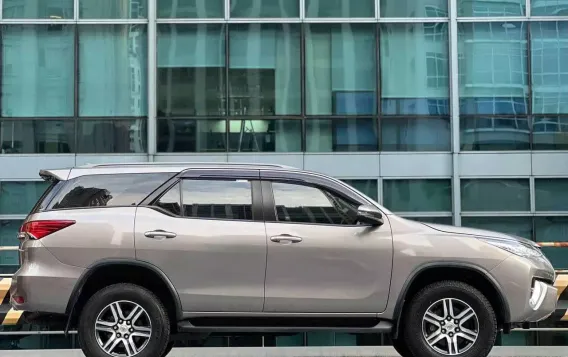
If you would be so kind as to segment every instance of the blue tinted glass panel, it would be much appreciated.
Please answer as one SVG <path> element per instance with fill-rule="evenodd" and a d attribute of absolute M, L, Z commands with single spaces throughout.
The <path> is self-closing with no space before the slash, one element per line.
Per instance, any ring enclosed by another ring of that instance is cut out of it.
<path fill-rule="evenodd" d="M 528 110 L 528 98 L 527 42 L 526 23 L 514 22 L 503 23 L 494 22 L 490 23 L 460 23 L 459 40 L 459 48 L 460 114 L 506 114 L 511 115 L 526 114 Z"/>
<path fill-rule="evenodd" d="M 469 117 L 465 118 L 462 117 L 460 121 L 460 128 L 461 140 L 460 138 L 461 149 L 465 151 L 490 151 L 513 150 L 530 150 L 530 123 L 528 117 L 481 117 L 473 118 Z"/>
<path fill-rule="evenodd" d="M 346 179 L 342 180 L 342 181 L 376 201 L 378 200 L 378 184 L 377 180 L 364 180 Z"/>
<path fill-rule="evenodd" d="M 568 63 L 568 21 L 563 22 L 535 22 L 531 23 L 531 56 L 533 109 L 533 113 L 538 114 L 568 114 Z"/>
<path fill-rule="evenodd" d="M 443 115 L 449 113 L 449 65 L 448 42 L 448 23 L 410 24 L 381 24 L 381 52 L 381 109 L 384 114 L 398 114 Z"/>
<path fill-rule="evenodd" d="M 449 118 L 392 118 L 384 117 L 380 120 L 381 126 L 381 151 L 450 151 L 451 147 L 451 126 Z"/>
<path fill-rule="evenodd" d="M 323 1 L 319 0 L 305 0 L 306 12 L 306 17 L 334 18 L 349 17 L 353 18 L 354 17 L 361 18 L 370 17 L 375 18 L 375 13 L 374 0 L 327 0 Z"/>
<path fill-rule="evenodd" d="M 146 125 L 147 119 L 121 120 L 110 120 L 78 120 L 77 147 L 79 153 L 142 153 L 146 152 L 146 142 L 147 138 Z"/>
<path fill-rule="evenodd" d="M 299 17 L 299 0 L 230 0 L 231 4 L 231 11 L 230 16 L 236 18 L 276 18 Z"/>
<path fill-rule="evenodd" d="M 546 179 L 535 179 L 535 189 L 536 211 L 568 211 L 568 179 Z"/>
<path fill-rule="evenodd" d="M 474 212 L 489 211 L 530 211 L 530 191 L 528 179 L 461 179 L 461 193 L 462 211 L 470 211 Z"/>
<path fill-rule="evenodd" d="M 452 192 L 450 180 L 440 180 L 412 179 L 410 180 L 383 180 L 383 205 L 393 212 L 452 212 Z"/>
<path fill-rule="evenodd" d="M 564 139 L 568 136 L 568 116 L 560 117 L 562 116 L 549 116 L 545 117 L 534 117 L 533 122 L 533 150 L 568 150 L 568 141 Z"/>
<path fill-rule="evenodd" d="M 50 184 L 46 182 L 20 182 L 4 181 L 0 183 L 0 214 L 4 215 L 11 214 L 18 214 L 23 215 L 28 214 L 38 200 Z"/>
<path fill-rule="evenodd" d="M 568 242 L 568 217 L 535 217 L 536 242 L 543 242 L 552 243 L 555 242 Z M 568 248 L 556 247 L 542 247 L 543 251 L 548 258 L 550 259 L 556 269 L 568 269 Z"/>
<path fill-rule="evenodd" d="M 349 119 L 308 119 L 306 122 L 306 151 L 311 152 L 332 152 L 337 151 L 341 152 L 364 151 L 378 151 L 378 133 L 376 120 L 371 118 L 351 118 Z"/>
<path fill-rule="evenodd" d="M 50 0 L 2 0 L 3 19 L 49 19 L 53 20 L 64 19 L 73 19 L 74 15 L 74 0 L 58 0 L 54 1 Z"/>
<path fill-rule="evenodd" d="M 492 17 L 515 16 L 524 16 L 526 8 L 526 0 L 520 0 L 498 1 L 474 0 L 457 0 L 458 6 L 458 15 L 465 17 Z"/>
<path fill-rule="evenodd" d="M 515 235 L 529 239 L 533 239 L 533 234 L 532 221 L 531 217 L 462 217 L 462 226 L 466 227 L 470 227 Z"/>
<path fill-rule="evenodd" d="M 301 142 L 302 138 L 302 120 L 230 120 L 229 147 L 231 152 L 302 152 Z"/>
<path fill-rule="evenodd" d="M 376 113 L 376 64 L 375 27 L 370 24 L 308 24 L 306 28 L 306 101 L 307 113 L 311 115 L 367 115 Z"/>
<path fill-rule="evenodd" d="M 230 115 L 292 115 L 301 113 L 301 52 L 300 29 L 299 24 L 238 24 L 230 26 L 230 49 L 229 70 L 230 102 Z"/>
<path fill-rule="evenodd" d="M 441 17 L 448 17 L 448 0 L 430 0 L 426 2 L 417 2 L 414 0 L 380 0 L 380 11 L 381 17 Z"/>
<path fill-rule="evenodd" d="M 147 17 L 147 0 L 124 0 L 120 1 L 114 0 L 79 0 L 79 14 L 80 18 L 91 19 L 142 19 Z"/>
<path fill-rule="evenodd" d="M 223 24 L 160 24 L 158 28 L 157 51 L 157 98 L 158 116 L 204 116 L 227 115 L 227 100 L 219 93 L 225 93 L 225 29 Z"/>
<path fill-rule="evenodd" d="M 531 0 L 531 16 L 568 16 L 568 4 L 563 0 Z"/>
<path fill-rule="evenodd" d="M 20 120 L 0 121 L 0 153 L 5 154 L 27 154 L 68 153 L 75 152 L 75 120 Z"/>
<path fill-rule="evenodd" d="M 191 120 L 187 119 L 158 119 L 157 148 L 158 152 L 227 152 L 227 121 L 222 119 Z"/>
<path fill-rule="evenodd" d="M 0 220 L 0 247 L 19 247 L 19 242 L 17 238 L 18 232 L 22 222 L 19 220 Z M 16 268 L 19 264 L 19 260 L 18 253 L 17 249 L 12 251 L 6 251 L 0 252 L 0 269 L 3 270 L 12 268 L 12 269 Z"/>
<path fill-rule="evenodd" d="M 159 0 L 157 3 L 157 12 L 159 18 L 224 18 L 224 0 Z"/>
<path fill-rule="evenodd" d="M 74 28 L 70 25 L 8 25 L 2 27 L 2 86 L 1 113 L 3 117 L 58 117 L 73 116 L 74 110 Z"/>
<path fill-rule="evenodd" d="M 79 72 L 79 115 L 84 116 L 112 117 L 121 116 L 143 116 L 147 114 L 147 84 L 146 80 L 147 68 L 147 52 L 146 25 L 81 25 L 79 29 L 79 51 L 80 55 Z"/>

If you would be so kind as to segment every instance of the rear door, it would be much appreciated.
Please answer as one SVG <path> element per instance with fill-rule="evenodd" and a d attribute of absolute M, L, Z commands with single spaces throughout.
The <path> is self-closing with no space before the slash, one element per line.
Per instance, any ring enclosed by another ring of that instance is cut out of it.
<path fill-rule="evenodd" d="M 159 267 L 169 278 L 179 294 L 184 312 L 261 312 L 264 304 L 264 284 L 266 264 L 266 235 L 262 212 L 259 170 L 209 170 L 190 170 L 163 194 L 147 206 L 138 208 L 135 225 L 136 258 Z"/>

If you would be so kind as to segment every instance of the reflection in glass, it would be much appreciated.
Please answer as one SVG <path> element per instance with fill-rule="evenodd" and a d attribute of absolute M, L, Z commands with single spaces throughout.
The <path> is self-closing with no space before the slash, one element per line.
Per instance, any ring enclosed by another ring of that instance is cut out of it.
<path fill-rule="evenodd" d="M 79 0 L 79 17 L 85 19 L 142 19 L 147 17 L 147 0 L 123 0 L 119 1 L 115 0 Z M 163 0 L 157 2 L 159 3 Z"/>
<path fill-rule="evenodd" d="M 224 18 L 224 0 L 159 0 L 157 3 L 157 10 L 158 18 Z"/>
<path fill-rule="evenodd" d="M 120 116 L 147 116 L 147 97 L 146 76 L 147 72 L 146 25 L 134 24 L 132 25 L 83 25 L 79 27 L 79 116 L 113 117 Z"/>
<path fill-rule="evenodd" d="M 460 142 L 462 150 L 471 151 L 489 151 L 512 150 L 530 150 L 530 133 L 529 118 L 525 117 L 486 117 L 466 118 L 462 117 L 460 120 L 460 131 L 461 135 Z"/>
<path fill-rule="evenodd" d="M 301 114 L 301 78 L 300 33 L 298 24 L 236 24 L 230 26 L 230 48 L 229 71 L 230 101 L 229 106 L 231 115 L 282 115 Z"/>
<path fill-rule="evenodd" d="M 559 114 L 568 113 L 568 62 L 568 22 L 564 21 L 560 22 L 531 22 L 531 61 L 532 79 L 533 113 L 538 114 Z M 568 11 L 568 2 L 566 8 Z"/>
<path fill-rule="evenodd" d="M 448 42 L 448 23 L 410 24 L 381 24 L 381 49 L 380 53 L 381 69 L 381 109 L 384 114 L 406 114 L 445 115 L 449 114 L 449 65 Z"/>
<path fill-rule="evenodd" d="M 380 0 L 380 13 L 381 17 L 401 17 L 399 18 L 408 17 L 440 17 L 438 18 L 448 17 L 448 0 L 430 0 L 418 2 L 414 0 Z"/>
<path fill-rule="evenodd" d="M 146 142 L 147 138 L 146 125 L 147 119 L 121 120 L 82 120 L 78 121 L 77 146 L 78 153 L 142 153 L 146 152 Z"/>
<path fill-rule="evenodd" d="M 342 181 L 376 201 L 378 200 L 378 183 L 376 179 L 371 180 L 351 179 L 344 179 Z"/>
<path fill-rule="evenodd" d="M 451 126 L 449 118 L 392 118 L 384 117 L 380 120 L 381 126 L 381 151 L 450 151 L 451 147 Z"/>
<path fill-rule="evenodd" d="M 568 150 L 568 116 L 560 117 L 562 116 L 553 116 L 549 117 L 534 117 L 533 129 L 533 150 Z"/>
<path fill-rule="evenodd" d="M 563 0 L 531 0 L 531 16 L 568 16 L 568 3 Z"/>
<path fill-rule="evenodd" d="M 375 17 L 375 0 L 305 0 L 306 13 L 306 17 L 317 18 L 317 17 L 322 18 L 358 18 Z"/>
<path fill-rule="evenodd" d="M 233 18 L 276 18 L 299 17 L 299 0 L 230 0 L 231 6 L 231 11 L 230 16 Z"/>
<path fill-rule="evenodd" d="M 462 217 L 462 226 L 466 227 L 470 227 L 487 230 L 514 235 L 529 239 L 533 239 L 533 229 L 531 217 Z"/>
<path fill-rule="evenodd" d="M 0 247 L 19 247 L 19 242 L 17 238 L 19 229 L 22 223 L 20 220 L 0 220 Z M 0 252 L 0 274 L 12 273 L 16 271 L 19 264 L 19 257 L 17 249 L 12 251 L 6 251 Z"/>
<path fill-rule="evenodd" d="M 62 153 L 70 153 L 75 152 L 75 122 L 72 120 L 8 120 L 4 121 L 0 121 L 0 154 L 31 154 Z"/>
<path fill-rule="evenodd" d="M 195 180 L 182 180 L 182 205 L 184 209 L 184 215 L 188 217 L 203 218 L 229 219 L 242 220 L 252 220 L 252 195 L 251 182 L 247 181 Z"/>
<path fill-rule="evenodd" d="M 535 224 L 536 242 L 568 242 L 568 217 L 535 217 Z M 551 261 L 556 269 L 568 269 L 568 256 L 566 253 L 567 248 L 555 247 L 543 247 L 542 249 L 544 253 Z"/>
<path fill-rule="evenodd" d="M 528 113 L 528 94 L 527 43 L 526 24 L 518 22 L 493 22 L 489 23 L 460 23 L 459 44 L 460 110 L 460 114 L 477 114 L 496 115 L 500 114 L 519 115 Z"/>
<path fill-rule="evenodd" d="M 73 19 L 74 15 L 74 0 L 2 0 L 2 16 L 6 19 L 49 19 L 53 20 L 64 19 Z"/>
<path fill-rule="evenodd" d="M 15 214 L 24 215 L 28 214 L 38 200 L 50 184 L 48 182 L 40 181 L 17 182 L 11 181 L 0 181 L 0 215 L 4 215 Z"/>
<path fill-rule="evenodd" d="M 449 217 L 403 217 L 405 218 L 416 221 L 424 223 L 438 224 L 447 225 L 453 225 L 453 217 L 447 216 Z"/>
<path fill-rule="evenodd" d="M 537 178 L 535 181 L 535 190 L 536 210 L 541 212 L 554 211 L 568 211 L 568 179 L 546 178 Z"/>
<path fill-rule="evenodd" d="M 302 152 L 302 124 L 301 120 L 295 120 L 231 120 L 229 123 L 229 147 L 232 152 Z"/>
<path fill-rule="evenodd" d="M 530 211 L 530 191 L 528 179 L 461 179 L 461 195 L 462 211 L 478 212 L 485 211 Z"/>
<path fill-rule="evenodd" d="M 224 25 L 216 24 L 158 24 L 157 55 L 158 68 L 157 73 L 157 98 L 158 116 L 197 116 L 226 115 L 225 80 L 225 36 Z"/>
<path fill-rule="evenodd" d="M 70 25 L 8 25 L 2 27 L 2 84 L 1 113 L 3 117 L 56 117 L 73 116 L 74 110 L 74 28 Z"/>
<path fill-rule="evenodd" d="M 526 8 L 526 0 L 489 1 L 485 0 L 456 0 L 458 5 L 458 16 L 467 17 L 493 17 L 516 16 L 524 16 Z"/>
<path fill-rule="evenodd" d="M 158 121 L 157 148 L 158 152 L 227 152 L 227 121 L 220 119 L 190 120 L 191 119 L 162 119 Z"/>
<path fill-rule="evenodd" d="M 376 64 L 375 29 L 372 24 L 308 24 L 306 28 L 306 99 L 307 115 L 357 115 L 374 114 L 376 110 Z"/>
<path fill-rule="evenodd" d="M 383 180 L 383 203 L 385 207 L 394 212 L 452 212 L 452 196 L 451 181 L 444 179 L 410 179 L 408 180 Z"/>
<path fill-rule="evenodd" d="M 306 119 L 306 152 L 333 152 L 378 151 L 378 130 L 376 120 L 371 118 L 351 118 L 347 119 Z"/>

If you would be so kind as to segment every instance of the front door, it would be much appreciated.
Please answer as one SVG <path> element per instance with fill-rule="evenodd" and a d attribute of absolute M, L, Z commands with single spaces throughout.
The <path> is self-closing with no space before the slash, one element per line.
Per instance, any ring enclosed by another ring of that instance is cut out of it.
<path fill-rule="evenodd" d="M 218 178 L 210 175 L 204 177 L 196 173 L 181 180 L 151 206 L 138 208 L 135 224 L 136 258 L 156 265 L 170 278 L 180 297 L 184 312 L 262 312 L 264 300 L 264 285 L 266 261 L 266 237 L 263 219 L 253 207 L 253 196 L 258 194 L 252 186 L 259 186 L 258 171 L 239 177 L 227 178 L 226 173 Z"/>
<path fill-rule="evenodd" d="M 377 313 L 385 310 L 388 298 L 392 265 L 392 239 L 390 226 L 386 217 L 384 225 L 377 227 L 357 224 L 357 207 L 365 202 L 360 202 L 306 182 L 273 181 L 272 183 L 263 182 L 263 194 L 268 194 L 265 204 L 272 204 L 272 208 L 266 208 L 266 228 L 268 239 L 268 254 L 267 259 L 265 312 L 308 313 Z M 269 216 L 269 212 L 275 212 L 274 218 Z"/>

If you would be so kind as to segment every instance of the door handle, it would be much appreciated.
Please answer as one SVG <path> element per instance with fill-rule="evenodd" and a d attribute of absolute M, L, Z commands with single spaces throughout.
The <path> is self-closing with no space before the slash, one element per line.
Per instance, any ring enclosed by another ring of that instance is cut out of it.
<path fill-rule="evenodd" d="M 281 243 L 299 243 L 303 241 L 304 240 L 300 237 L 293 236 L 285 234 L 283 235 L 279 235 L 271 237 L 270 239 L 272 242 Z"/>
<path fill-rule="evenodd" d="M 172 232 L 167 232 L 163 230 L 155 230 L 153 231 L 149 231 L 144 233 L 145 237 L 150 238 L 165 238 L 169 239 L 174 238 L 178 235 L 177 234 Z"/>

